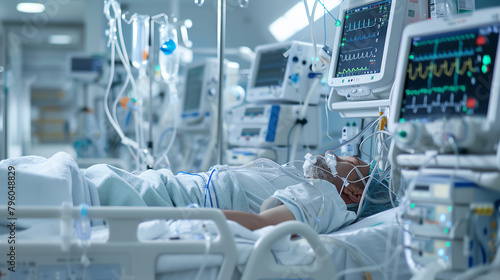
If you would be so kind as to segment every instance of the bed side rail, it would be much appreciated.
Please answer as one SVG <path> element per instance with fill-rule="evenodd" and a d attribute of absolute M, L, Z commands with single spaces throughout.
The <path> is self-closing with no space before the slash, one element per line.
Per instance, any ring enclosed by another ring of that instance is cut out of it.
<path fill-rule="evenodd" d="M 217 225 L 219 236 L 210 240 L 210 254 L 220 254 L 224 256 L 217 280 L 231 279 L 234 272 L 238 255 L 235 241 L 224 214 L 219 209 L 197 208 L 134 207 L 91 207 L 87 209 L 87 215 L 89 219 L 105 219 L 109 229 L 109 239 L 103 243 L 92 243 L 87 249 L 87 253 L 90 259 L 99 260 L 100 255 L 109 255 L 117 254 L 117 260 L 122 259 L 127 260 L 128 266 L 125 271 L 121 270 L 120 275 L 126 274 L 130 279 L 154 279 L 156 260 L 160 255 L 171 254 L 205 254 L 206 245 L 204 240 L 169 240 L 139 241 L 137 235 L 138 225 L 142 222 L 148 220 L 162 219 L 211 220 Z M 57 254 L 62 258 L 69 256 L 75 256 L 83 252 L 77 240 L 72 240 L 68 252 L 64 252 L 60 243 L 48 244 L 41 239 L 39 243 L 30 241 L 16 243 L 16 249 L 20 259 L 31 255 Z M 56 207 L 52 206 L 42 207 L 21 206 L 16 208 L 15 213 L 16 218 L 53 218 L 58 219 L 70 217 L 75 220 L 80 218 L 82 207 Z M 0 218 L 12 218 L 7 211 L 0 211 Z M 3 241 L 0 245 L 0 251 L 4 252 L 2 247 L 10 248 Z"/>
<path fill-rule="evenodd" d="M 260 237 L 255 244 L 243 273 L 242 280 L 267 279 L 303 279 L 320 280 L 333 279 L 336 273 L 334 266 L 328 251 L 316 232 L 312 230 L 309 226 L 301 222 L 295 221 L 287 221 L 276 226 L 275 230 L 269 232 Z M 315 254 L 315 260 L 310 264 L 306 265 L 288 266 L 277 264 L 275 259 L 270 249 L 277 240 L 289 234 L 296 234 L 301 236 L 309 243 Z"/>

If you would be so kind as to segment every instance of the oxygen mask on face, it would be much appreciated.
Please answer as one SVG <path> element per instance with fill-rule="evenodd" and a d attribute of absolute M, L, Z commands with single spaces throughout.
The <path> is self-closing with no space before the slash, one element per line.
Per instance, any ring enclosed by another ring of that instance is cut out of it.
<path fill-rule="evenodd" d="M 315 165 L 317 162 L 317 157 L 319 156 L 313 156 L 312 154 L 308 153 L 304 156 L 305 160 L 303 166 L 304 177 L 309 178 L 315 178 L 312 176 L 316 173 L 314 173 Z"/>
<path fill-rule="evenodd" d="M 325 157 L 326 163 L 330 170 L 333 176 L 334 176 L 338 175 L 337 168 L 336 170 L 337 164 L 337 159 L 335 155 L 331 151 L 327 151 L 325 154 Z"/>
<path fill-rule="evenodd" d="M 304 177 L 309 178 L 321 179 L 331 181 L 332 178 L 338 175 L 336 167 L 337 163 L 335 155 L 332 154 L 334 153 L 326 154 L 325 157 L 318 155 L 312 156 L 314 155 L 307 153 L 305 156 L 305 161 L 303 167 Z"/>

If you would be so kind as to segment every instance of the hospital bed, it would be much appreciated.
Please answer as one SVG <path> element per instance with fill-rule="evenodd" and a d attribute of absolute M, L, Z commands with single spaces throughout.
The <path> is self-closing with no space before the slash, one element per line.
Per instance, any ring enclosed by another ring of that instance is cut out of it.
<path fill-rule="evenodd" d="M 8 262 L 0 262 L 0 274 L 9 279 L 80 279 L 85 275 L 85 279 L 197 279 L 308 279 L 409 279 L 411 275 L 399 247 L 400 227 L 394 220 L 397 208 L 374 215 L 342 229 L 336 233 L 318 235 L 309 227 L 299 222 L 291 221 L 252 232 L 231 221 L 227 221 L 222 213 L 216 209 L 136 207 L 90 207 L 86 215 L 95 223 L 105 220 L 106 227 L 101 225 L 92 227 L 92 234 L 87 246 L 73 234 L 71 240 L 64 241 L 59 232 L 67 221 L 79 221 L 82 212 L 80 207 L 24 207 L 16 210 L 17 221 L 22 221 L 21 217 L 44 218 L 43 222 L 35 222 L 33 226 L 25 230 L 16 229 L 15 272 L 8 272 Z M 4 257 L 10 249 L 6 241 L 12 234 L 6 226 L 0 225 L 0 251 Z M 0 211 L 0 219 L 8 218 L 7 211 Z M 291 235 L 300 237 L 290 239 Z M 76 278 L 66 277 L 71 274 Z"/>

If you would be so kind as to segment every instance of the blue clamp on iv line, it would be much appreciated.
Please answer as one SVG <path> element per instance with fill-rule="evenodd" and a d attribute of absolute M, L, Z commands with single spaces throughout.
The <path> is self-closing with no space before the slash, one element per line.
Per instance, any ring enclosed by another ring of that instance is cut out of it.
<path fill-rule="evenodd" d="M 165 55 L 169 55 L 173 53 L 176 48 L 176 43 L 171 39 L 169 39 L 169 40 L 162 44 L 160 48 L 160 49 Z"/>
<path fill-rule="evenodd" d="M 87 213 L 88 205 L 82 203 L 81 208 L 80 217 L 79 219 L 75 221 L 75 227 L 77 235 L 80 240 L 90 240 L 91 234 L 91 227 L 90 220 Z"/>

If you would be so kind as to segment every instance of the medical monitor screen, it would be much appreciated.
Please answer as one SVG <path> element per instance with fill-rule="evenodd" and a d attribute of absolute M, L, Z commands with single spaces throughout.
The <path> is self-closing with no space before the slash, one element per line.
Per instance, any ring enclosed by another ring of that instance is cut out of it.
<path fill-rule="evenodd" d="M 334 73 L 334 77 L 345 77 L 369 74 L 380 73 L 382 65 L 385 43 L 388 30 L 388 25 L 392 0 L 385 0 L 351 9 L 345 11 L 344 22 L 338 54 L 336 69 Z"/>
<path fill-rule="evenodd" d="M 74 72 L 99 72 L 101 71 L 103 66 L 103 62 L 102 58 L 96 57 L 72 57 L 71 60 L 71 71 Z"/>
<path fill-rule="evenodd" d="M 405 84 L 400 111 L 400 122 L 411 121 L 426 122 L 456 116 L 477 116 L 486 117 L 487 113 L 497 49 L 498 45 L 500 24 L 495 24 L 460 31 L 412 38 L 411 48 L 409 54 Z"/>
<path fill-rule="evenodd" d="M 255 79 L 254 87 L 281 86 L 284 80 L 285 73 L 287 64 L 287 58 L 283 55 L 287 50 L 287 48 L 281 48 L 279 49 L 267 50 L 261 52 Z"/>
<path fill-rule="evenodd" d="M 204 75 L 205 65 L 197 67 L 188 70 L 186 82 L 186 89 L 184 103 L 184 109 L 183 107 L 184 112 L 191 112 L 200 110 L 201 99 Z"/>

